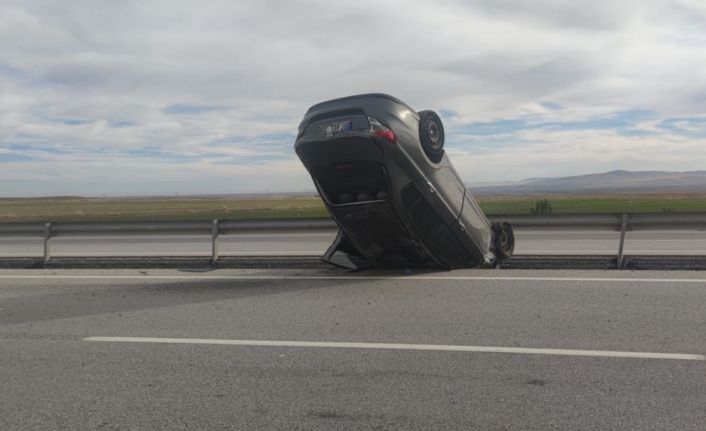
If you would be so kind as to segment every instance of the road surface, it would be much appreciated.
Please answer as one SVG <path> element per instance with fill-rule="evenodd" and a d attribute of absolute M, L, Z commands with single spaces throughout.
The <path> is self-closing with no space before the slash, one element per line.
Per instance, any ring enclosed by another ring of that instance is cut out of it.
<path fill-rule="evenodd" d="M 57 256 L 136 256 L 164 255 L 181 256 L 210 254 L 210 237 L 205 235 L 163 235 L 159 236 L 129 236 L 56 237 L 52 239 L 52 255 Z M 321 255 L 335 238 L 335 232 L 318 231 L 308 232 L 263 232 L 221 236 L 219 240 L 221 255 Z M 588 230 L 558 231 L 542 231 L 518 230 L 516 236 L 516 255 L 560 254 L 575 255 L 616 255 L 620 233 Z M 626 254 L 667 255 L 706 255 L 706 231 L 634 231 L 627 234 L 625 250 Z M 40 256 L 43 250 L 41 238 L 20 238 L 0 237 L 0 257 L 17 256 Z"/>
<path fill-rule="evenodd" d="M 409 276 L 325 271 L 221 270 L 202 273 L 160 270 L 150 271 L 2 270 L 0 282 L 0 429 L 316 429 L 320 430 L 353 429 L 485 429 L 512 430 L 579 429 L 704 430 L 706 398 L 706 274 L 702 272 L 554 271 L 467 270 Z"/>

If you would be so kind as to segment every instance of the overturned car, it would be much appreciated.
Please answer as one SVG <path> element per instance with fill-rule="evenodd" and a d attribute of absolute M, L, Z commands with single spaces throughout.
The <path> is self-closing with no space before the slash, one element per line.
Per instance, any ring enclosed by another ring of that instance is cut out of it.
<path fill-rule="evenodd" d="M 331 216 L 340 228 L 337 238 L 324 255 L 324 261 L 352 269 L 364 267 L 410 268 L 414 267 L 447 269 L 491 265 L 512 255 L 514 244 L 513 230 L 508 223 L 490 223 L 455 171 L 444 150 L 444 129 L 440 117 L 432 111 L 416 111 L 398 99 L 385 94 L 363 94 L 323 102 L 310 107 L 300 125 L 294 149 L 309 172 Z"/>

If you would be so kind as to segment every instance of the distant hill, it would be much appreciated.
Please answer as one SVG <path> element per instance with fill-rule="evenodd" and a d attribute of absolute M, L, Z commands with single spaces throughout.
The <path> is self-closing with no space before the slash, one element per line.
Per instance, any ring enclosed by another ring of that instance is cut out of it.
<path fill-rule="evenodd" d="M 677 192 L 688 193 L 701 192 L 706 194 L 706 171 L 674 172 L 650 171 L 634 171 L 616 170 L 611 172 L 565 177 L 543 178 L 532 178 L 513 183 L 469 185 L 475 195 L 485 195 L 550 194 L 624 193 L 649 193 L 658 192 L 668 193 Z"/>

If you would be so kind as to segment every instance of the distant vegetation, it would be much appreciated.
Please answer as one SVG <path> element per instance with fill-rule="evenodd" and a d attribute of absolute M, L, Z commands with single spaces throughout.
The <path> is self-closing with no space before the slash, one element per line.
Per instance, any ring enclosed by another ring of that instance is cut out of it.
<path fill-rule="evenodd" d="M 0 222 L 77 221 L 136 221 L 179 220 L 242 219 L 329 217 L 319 197 L 311 197 L 245 198 L 215 197 L 165 198 L 78 198 L 74 197 L 52 198 L 0 199 Z M 480 197 L 479 202 L 486 214 L 555 214 L 578 213 L 608 213 L 673 212 L 706 211 L 706 195 L 676 194 L 658 195 L 643 195 L 611 196 L 585 196 L 577 195 Z"/>
<path fill-rule="evenodd" d="M 0 222 L 17 221 L 146 221 L 171 220 L 240 219 L 326 217 L 327 213 L 318 197 L 286 198 L 222 198 L 218 197 L 200 198 L 64 198 L 0 199 Z"/>
<path fill-rule="evenodd" d="M 541 200 L 536 202 L 534 207 L 530 209 L 531 214 L 538 215 L 544 215 L 552 213 L 552 206 L 549 201 L 545 199 L 546 200 Z"/>
<path fill-rule="evenodd" d="M 621 213 L 706 212 L 706 194 L 666 194 L 662 195 L 652 194 L 640 195 L 595 196 L 587 195 L 561 195 L 534 197 L 505 196 L 501 197 L 480 197 L 479 201 L 484 211 L 489 214 L 546 214 Z"/>

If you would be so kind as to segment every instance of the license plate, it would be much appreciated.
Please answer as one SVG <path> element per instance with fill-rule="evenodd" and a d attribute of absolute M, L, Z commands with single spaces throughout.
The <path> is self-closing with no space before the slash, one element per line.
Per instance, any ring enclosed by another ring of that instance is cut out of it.
<path fill-rule="evenodd" d="M 353 126 L 352 121 L 344 121 L 329 123 L 318 125 L 316 129 L 315 134 L 322 137 L 332 137 L 344 132 L 351 131 L 353 130 Z"/>

